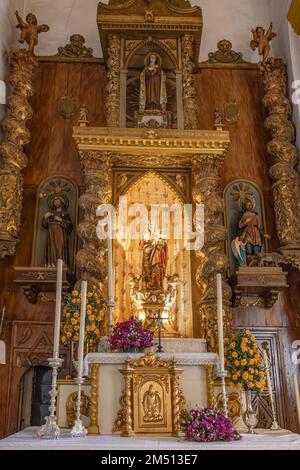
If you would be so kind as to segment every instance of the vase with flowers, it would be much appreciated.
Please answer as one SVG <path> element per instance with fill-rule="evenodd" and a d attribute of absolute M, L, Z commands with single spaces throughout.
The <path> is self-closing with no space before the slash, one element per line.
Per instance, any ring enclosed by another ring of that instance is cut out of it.
<path fill-rule="evenodd" d="M 239 389 L 245 391 L 246 401 L 246 410 L 243 414 L 244 421 L 248 428 L 248 432 L 253 434 L 255 426 L 257 425 L 257 414 L 253 409 L 252 402 L 253 394 L 258 394 L 262 392 L 265 387 L 265 372 L 263 367 L 259 350 L 254 336 L 250 330 L 237 330 L 232 333 L 232 335 L 224 340 L 225 346 L 225 352 L 227 376 L 231 383 Z"/>
<path fill-rule="evenodd" d="M 129 320 L 116 324 L 113 329 L 112 333 L 109 338 L 110 345 L 113 350 L 121 350 L 124 352 L 142 352 L 146 348 L 152 347 L 154 343 L 153 338 L 153 333 L 147 329 L 142 326 L 142 322 L 138 320 L 133 317 L 132 316 Z"/>
<path fill-rule="evenodd" d="M 100 296 L 95 286 L 89 286 L 87 294 L 86 327 L 85 332 L 85 340 L 88 346 L 88 350 L 92 351 L 96 349 L 98 340 L 105 334 L 105 319 L 106 305 L 104 300 Z M 64 298 L 64 323 L 62 329 L 61 342 L 66 346 L 72 342 L 75 344 L 79 342 L 80 318 L 81 296 L 81 291 L 75 289 Z"/>

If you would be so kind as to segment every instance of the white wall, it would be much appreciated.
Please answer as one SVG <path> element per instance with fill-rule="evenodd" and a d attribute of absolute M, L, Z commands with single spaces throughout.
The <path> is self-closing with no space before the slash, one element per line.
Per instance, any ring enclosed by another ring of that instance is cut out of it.
<path fill-rule="evenodd" d="M 191 3 L 201 5 L 204 23 L 202 42 L 200 54 L 200 60 L 206 60 L 209 52 L 216 50 L 216 45 L 219 40 L 225 38 L 232 42 L 234 50 L 242 52 L 245 59 L 253 62 L 258 61 L 258 53 L 252 51 L 249 45 L 251 38 L 251 29 L 259 25 L 268 26 L 271 19 L 274 24 L 274 29 L 279 35 L 272 42 L 272 55 L 283 58 L 288 65 L 290 87 L 294 80 L 300 79 L 300 38 L 294 33 L 287 20 L 287 13 L 292 0 L 192 0 Z M 8 71 L 7 67 L 6 52 L 9 47 L 17 43 L 18 33 L 15 27 L 15 20 L 14 13 L 17 8 L 24 15 L 31 11 L 36 14 L 39 22 L 48 24 L 51 28 L 48 33 L 42 33 L 36 51 L 37 55 L 55 55 L 58 47 L 66 44 L 73 33 L 81 33 L 86 39 L 87 46 L 93 48 L 95 57 L 102 57 L 102 54 L 96 22 L 97 6 L 100 0 L 0 0 L 0 79 L 6 79 Z M 294 106 L 294 120 L 298 130 L 298 144 L 300 148 L 300 106 Z M 109 0 L 104 0 L 105 4 Z"/>
<path fill-rule="evenodd" d="M 233 42 L 235 50 L 243 52 L 246 59 L 255 60 L 256 56 L 249 46 L 251 38 L 251 28 L 261 23 L 267 25 L 270 19 L 269 0 L 195 0 L 191 3 L 201 6 L 204 20 L 203 36 L 200 59 L 205 61 L 209 52 L 215 50 L 218 40 L 226 38 Z M 49 24 L 51 29 L 47 34 L 47 38 L 40 38 L 40 43 L 36 50 L 38 55 L 48 55 L 55 54 L 59 46 L 66 44 L 71 34 L 80 32 L 86 39 L 88 46 L 93 48 L 95 56 L 102 57 L 102 54 L 96 22 L 97 6 L 100 0 L 25 0 L 26 11 L 32 11 L 37 14 L 39 22 Z M 108 3 L 108 0 L 104 0 L 103 3 Z"/>

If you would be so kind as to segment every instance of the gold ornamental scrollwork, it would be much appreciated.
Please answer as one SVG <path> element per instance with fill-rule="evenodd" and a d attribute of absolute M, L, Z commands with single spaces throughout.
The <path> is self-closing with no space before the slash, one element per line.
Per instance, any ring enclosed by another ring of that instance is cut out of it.
<path fill-rule="evenodd" d="M 82 242 L 82 249 L 76 254 L 76 262 L 80 272 L 82 279 L 86 279 L 92 285 L 98 286 L 100 293 L 107 279 L 106 244 L 104 240 L 97 239 L 96 228 L 98 220 L 96 215 L 97 207 L 102 204 L 111 202 L 112 198 L 112 171 L 111 154 L 91 151 L 82 151 L 80 154 L 85 187 L 85 191 L 79 199 L 79 205 L 83 212 L 83 219 L 78 226 L 78 234 Z"/>
<path fill-rule="evenodd" d="M 180 435 L 181 429 L 181 417 L 185 410 L 185 400 L 179 385 L 179 381 L 182 370 L 176 368 L 176 360 L 170 361 L 165 361 L 153 353 L 149 353 L 137 361 L 132 361 L 128 360 L 125 364 L 124 368 L 120 370 L 125 380 L 125 387 L 120 402 L 121 407 L 117 416 L 114 427 L 114 432 L 119 433 L 123 436 L 132 436 L 139 433 L 146 434 L 172 435 L 176 436 Z"/>
<path fill-rule="evenodd" d="M 183 80 L 183 97 L 184 119 L 184 125 L 185 129 L 197 129 L 197 107 L 196 98 L 195 79 L 195 75 L 196 67 L 195 62 L 194 39 L 192 35 L 185 34 L 182 39 L 182 58 Z"/>
<path fill-rule="evenodd" d="M 201 337 L 207 338 L 208 350 L 214 352 L 217 350 L 217 313 L 216 309 L 217 301 L 217 297 L 216 274 L 221 273 L 225 276 L 228 266 L 228 259 L 225 253 L 225 242 L 227 237 L 227 233 L 224 223 L 224 214 L 225 208 L 221 183 L 220 172 L 224 162 L 224 156 L 212 155 L 202 156 L 194 156 L 192 169 L 193 175 L 193 199 L 196 204 L 204 204 L 205 228 L 204 247 L 196 252 L 198 267 L 196 273 L 196 281 L 200 290 L 201 300 L 199 307 Z M 231 302 L 232 292 L 230 287 L 223 279 L 223 286 L 224 326 L 227 332 L 231 327 Z"/>
<path fill-rule="evenodd" d="M 299 268 L 300 260 L 300 175 L 296 168 L 299 161 L 299 155 L 298 150 L 295 145 L 295 130 L 291 118 L 292 109 L 291 104 L 287 96 L 287 82 L 286 67 L 282 61 L 272 59 L 267 61 L 266 65 L 262 71 L 264 80 L 265 94 L 263 102 L 269 113 L 268 117 L 265 120 L 265 126 L 271 134 L 271 139 L 266 148 L 272 159 L 270 171 L 270 176 L 273 181 L 273 193 L 276 222 L 277 234 L 281 244 L 281 252 L 294 266 Z"/>
<path fill-rule="evenodd" d="M 106 98 L 106 119 L 108 127 L 118 127 L 120 119 L 119 120 L 120 104 L 120 86 L 121 48 L 121 40 L 119 35 L 115 34 L 108 34 L 108 40 L 107 81 L 107 85 L 106 89 L 107 93 Z"/>
<path fill-rule="evenodd" d="M 38 65 L 37 59 L 24 49 L 12 49 L 9 51 L 10 71 L 10 83 L 13 89 L 12 95 L 8 97 L 7 102 L 9 113 L 2 121 L 1 127 L 4 133 L 4 140 L 0 145 L 0 161 L 1 165 L 0 176 L 0 259 L 14 255 L 19 241 L 18 236 L 21 224 L 21 215 L 23 195 L 23 182 L 22 171 L 27 165 L 27 158 L 23 150 L 25 145 L 29 143 L 30 139 L 30 133 L 25 123 L 34 115 L 27 99 L 35 93 L 33 81 Z"/>

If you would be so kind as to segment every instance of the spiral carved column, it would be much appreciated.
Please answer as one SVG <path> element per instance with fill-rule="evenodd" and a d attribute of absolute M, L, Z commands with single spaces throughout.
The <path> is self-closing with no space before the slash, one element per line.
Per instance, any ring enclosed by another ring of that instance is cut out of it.
<path fill-rule="evenodd" d="M 193 199 L 195 203 L 204 205 L 204 229 L 205 235 L 203 248 L 197 251 L 198 267 L 196 273 L 196 281 L 200 291 L 201 301 L 199 306 L 201 337 L 207 340 L 208 351 L 217 352 L 217 290 L 216 277 L 218 273 L 222 273 L 225 279 L 226 271 L 228 267 L 228 259 L 225 253 L 225 241 L 227 237 L 227 233 L 224 223 L 224 214 L 225 208 L 223 199 L 220 172 L 223 165 L 224 157 L 216 155 L 200 155 L 193 158 Z M 230 287 L 223 279 L 223 290 L 224 326 L 225 330 L 229 330 L 231 326 L 231 301 L 232 292 Z"/>
<path fill-rule="evenodd" d="M 270 169 L 270 177 L 274 180 L 273 189 L 274 205 L 275 209 L 277 233 L 285 259 L 300 269 L 300 175 L 296 169 L 299 159 L 298 150 L 294 144 L 295 140 L 295 130 L 291 120 L 291 104 L 287 96 L 287 79 L 285 66 L 281 60 L 275 60 L 269 62 L 264 72 L 264 77 L 265 95 L 263 99 L 263 103 L 269 112 L 269 116 L 265 119 L 265 126 L 269 131 L 271 135 L 271 141 L 267 144 L 267 149 L 272 159 L 272 165 Z"/>
<path fill-rule="evenodd" d="M 96 285 L 101 292 L 107 278 L 107 262 L 106 249 L 107 245 L 106 240 L 99 240 L 97 236 L 96 229 L 98 221 L 96 214 L 98 206 L 102 204 L 111 203 L 112 195 L 112 167 L 110 154 L 93 151 L 81 151 L 80 154 L 84 179 L 85 191 L 81 196 L 79 200 L 79 205 L 84 214 L 83 220 L 78 225 L 78 233 L 83 243 L 82 249 L 77 253 L 76 260 L 82 279 L 87 280 L 89 284 Z"/>
<path fill-rule="evenodd" d="M 197 106 L 196 100 L 195 77 L 195 60 L 194 45 L 193 47 L 194 40 L 193 36 L 189 35 L 184 35 L 182 39 L 182 57 L 183 79 L 183 97 L 184 119 L 184 125 L 185 129 L 197 129 L 197 120 L 196 116 Z"/>
<path fill-rule="evenodd" d="M 106 121 L 107 127 L 119 127 L 120 123 L 120 87 L 121 53 L 121 43 L 120 36 L 115 34 L 110 34 L 108 37 L 108 52 L 107 69 L 108 67 L 107 76 L 107 85 L 106 89 L 107 93 L 106 98 Z"/>
<path fill-rule="evenodd" d="M 21 216 L 23 196 L 23 180 L 22 171 L 27 165 L 27 158 L 23 150 L 25 145 L 29 143 L 30 139 L 30 133 L 26 126 L 26 122 L 32 118 L 33 112 L 31 107 L 28 102 L 28 98 L 35 93 L 33 82 L 38 65 L 36 58 L 30 56 L 28 52 L 24 49 L 12 49 L 9 51 L 10 69 L 10 83 L 13 88 L 13 93 L 7 100 L 8 111 L 8 116 L 3 119 L 1 125 L 4 135 L 4 140 L 0 145 L 0 259 L 14 255 L 19 241 L 18 236 L 21 224 Z"/>

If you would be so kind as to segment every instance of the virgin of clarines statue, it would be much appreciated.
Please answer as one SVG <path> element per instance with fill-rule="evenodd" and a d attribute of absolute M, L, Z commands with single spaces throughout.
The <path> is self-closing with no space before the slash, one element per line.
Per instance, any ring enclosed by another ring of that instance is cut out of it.
<path fill-rule="evenodd" d="M 154 53 L 147 56 L 146 64 L 147 64 L 140 76 L 140 102 L 139 107 L 140 111 L 157 112 L 165 112 L 167 103 L 166 76 L 159 63 L 159 57 Z"/>
<path fill-rule="evenodd" d="M 53 196 L 48 199 L 48 203 L 50 210 L 44 216 L 42 222 L 43 228 L 47 229 L 47 240 L 45 256 L 45 263 L 47 267 L 55 267 L 58 259 L 62 259 L 67 266 L 69 266 L 69 258 L 68 235 L 73 231 L 73 225 L 69 213 L 65 210 L 68 208 L 69 202 L 65 196 L 58 195 L 54 197 Z"/>

